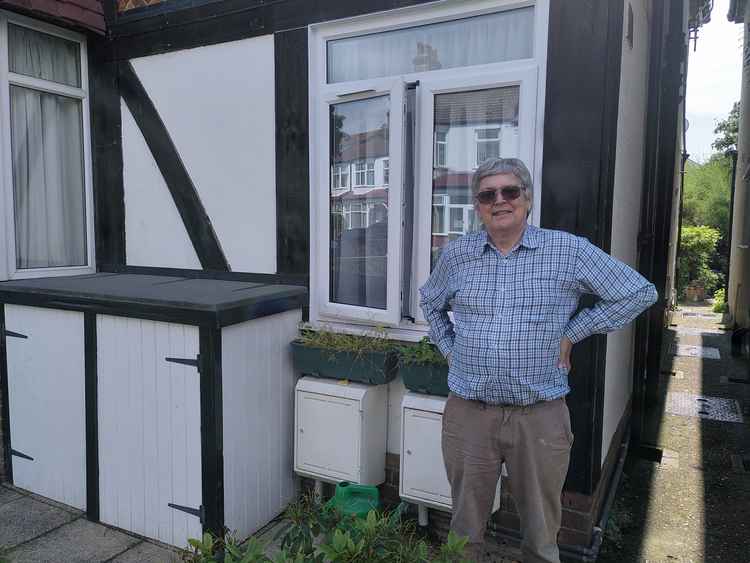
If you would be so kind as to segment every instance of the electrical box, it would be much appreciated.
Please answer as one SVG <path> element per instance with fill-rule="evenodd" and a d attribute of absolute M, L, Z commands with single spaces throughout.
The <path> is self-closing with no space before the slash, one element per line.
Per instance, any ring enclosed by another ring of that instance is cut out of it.
<path fill-rule="evenodd" d="M 405 500 L 449 512 L 452 508 L 451 491 L 444 464 L 441 444 L 443 409 L 448 398 L 407 392 L 402 401 L 402 443 L 400 461 L 400 474 L 399 495 Z M 501 480 L 499 478 L 493 508 L 493 513 L 500 507 Z M 503 465 L 503 475 L 507 474 Z"/>
<path fill-rule="evenodd" d="M 385 460 L 387 429 L 387 385 L 369 385 L 309 377 L 303 377 L 297 383 L 295 395 L 295 432 L 294 469 L 298 474 L 320 480 L 335 483 L 346 481 L 377 486 L 385 481 Z"/>

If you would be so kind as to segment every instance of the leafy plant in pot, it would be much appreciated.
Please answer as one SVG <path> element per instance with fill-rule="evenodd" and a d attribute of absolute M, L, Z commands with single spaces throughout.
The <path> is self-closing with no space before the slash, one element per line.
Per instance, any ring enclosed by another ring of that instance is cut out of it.
<path fill-rule="evenodd" d="M 406 387 L 411 390 L 420 393 L 442 396 L 447 396 L 449 392 L 447 380 L 448 376 L 448 363 L 436 346 L 429 341 L 428 337 L 424 337 L 417 343 L 405 344 L 398 347 L 399 359 L 399 372 Z"/>
<path fill-rule="evenodd" d="M 370 384 L 382 384 L 390 382 L 395 378 L 398 368 L 398 356 L 394 342 L 387 339 L 384 329 L 377 329 L 371 333 L 363 335 L 355 335 L 335 332 L 328 330 L 314 330 L 303 327 L 298 338 L 291 343 L 294 366 L 301 374 L 322 378 L 341 379 Z"/>

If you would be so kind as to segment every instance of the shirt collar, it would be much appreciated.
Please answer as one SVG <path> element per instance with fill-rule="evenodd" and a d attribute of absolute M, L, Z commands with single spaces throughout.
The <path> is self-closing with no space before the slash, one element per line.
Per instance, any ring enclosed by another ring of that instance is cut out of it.
<path fill-rule="evenodd" d="M 519 245 L 531 249 L 535 249 L 541 244 L 540 235 L 540 229 L 532 225 L 527 225 Z M 476 250 L 477 256 L 481 256 L 488 247 L 493 247 L 493 246 L 487 234 L 486 230 L 482 229 L 479 233 Z"/>

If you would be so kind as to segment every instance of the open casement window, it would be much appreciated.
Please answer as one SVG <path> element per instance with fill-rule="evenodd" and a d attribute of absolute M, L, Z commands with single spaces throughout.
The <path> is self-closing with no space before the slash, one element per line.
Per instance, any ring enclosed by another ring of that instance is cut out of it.
<path fill-rule="evenodd" d="M 23 17 L 0 12 L 0 161 L 1 165 L 0 188 L 4 210 L 1 217 L 0 245 L 5 255 L 0 262 L 0 277 L 18 278 L 94 272 L 92 203 L 89 146 L 87 53 L 83 36 Z"/>
<path fill-rule="evenodd" d="M 324 219 L 319 224 L 320 240 L 317 259 L 321 282 L 317 289 L 321 313 L 329 316 L 378 324 L 398 325 L 401 315 L 401 292 L 402 162 L 404 119 L 404 85 L 402 81 L 381 79 L 325 88 L 318 110 L 319 135 L 317 147 L 328 147 L 326 166 L 319 167 L 318 186 L 329 188 L 318 190 L 318 206 Z M 334 171 L 351 164 L 353 180 L 350 189 L 341 189 Z M 384 183 L 382 174 L 375 175 L 375 162 L 381 167 L 388 162 L 388 181 Z"/>
<path fill-rule="evenodd" d="M 425 283 L 442 249 L 452 240 L 481 228 L 475 209 L 470 183 L 477 166 L 490 157 L 520 157 L 530 169 L 538 187 L 541 168 L 543 81 L 549 5 L 547 0 L 467 0 L 416 6 L 343 21 L 315 25 L 310 27 L 311 215 L 311 321 L 353 331 L 372 325 L 388 325 L 391 336 L 417 339 L 428 330 L 418 304 L 418 289 Z M 341 182 L 341 168 L 349 169 L 349 185 Z"/>
<path fill-rule="evenodd" d="M 418 148 L 417 192 L 415 200 L 414 261 L 418 286 L 427 279 L 444 246 L 457 237 L 482 228 L 475 212 L 471 184 L 472 176 L 478 165 L 478 154 L 482 154 L 485 158 L 516 157 L 527 163 L 534 163 L 534 137 L 536 114 L 537 70 L 531 66 L 506 72 L 487 72 L 465 73 L 459 77 L 420 80 L 418 91 L 418 121 L 419 137 L 434 142 L 421 143 Z M 416 312 L 417 320 L 423 321 L 418 305 L 418 295 L 414 292 L 411 310 Z"/>

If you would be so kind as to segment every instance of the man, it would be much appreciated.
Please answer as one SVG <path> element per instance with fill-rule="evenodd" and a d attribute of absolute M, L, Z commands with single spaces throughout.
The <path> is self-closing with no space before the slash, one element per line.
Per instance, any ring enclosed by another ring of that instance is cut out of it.
<path fill-rule="evenodd" d="M 654 286 L 625 264 L 619 262 L 585 240 L 565 232 L 541 229 L 527 224 L 532 202 L 532 184 L 529 171 L 519 159 L 497 159 L 484 162 L 473 176 L 472 187 L 476 209 L 485 229 L 459 238 L 445 248 L 426 284 L 420 289 L 422 309 L 430 325 L 430 337 L 449 361 L 449 396 L 443 416 L 442 452 L 453 495 L 452 531 L 469 538 L 469 552 L 480 561 L 484 534 L 503 461 L 511 481 L 511 491 L 522 522 L 524 563 L 559 563 L 557 540 L 561 518 L 561 492 L 567 473 L 573 437 L 565 397 L 569 392 L 568 375 L 572 346 L 590 335 L 620 329 L 657 300 Z M 602 298 L 595 306 L 572 317 L 582 293 L 592 293 Z"/>

